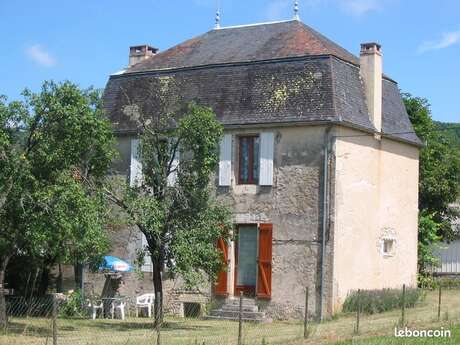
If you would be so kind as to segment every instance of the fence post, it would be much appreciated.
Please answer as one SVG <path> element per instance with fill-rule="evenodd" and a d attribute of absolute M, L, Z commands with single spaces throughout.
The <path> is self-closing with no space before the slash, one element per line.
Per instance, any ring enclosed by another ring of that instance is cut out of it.
<path fill-rule="evenodd" d="M 243 305 L 243 293 L 241 290 L 240 294 L 239 307 L 239 315 L 238 338 L 238 345 L 242 345 L 242 323 Z"/>
<path fill-rule="evenodd" d="M 437 317 L 439 323 L 441 316 L 441 309 L 442 293 L 442 286 L 440 282 L 439 284 L 439 288 L 438 305 L 438 315 Z"/>
<path fill-rule="evenodd" d="M 357 296 L 357 307 L 356 324 L 356 328 L 355 330 L 356 334 L 359 334 L 360 319 L 361 307 L 361 291 L 362 290 L 358 289 Z"/>
<path fill-rule="evenodd" d="M 57 323 L 58 309 L 58 305 L 57 301 L 56 294 L 53 294 L 52 305 L 52 331 L 53 345 L 57 345 L 58 344 L 57 335 Z"/>
<path fill-rule="evenodd" d="M 401 309 L 402 307 L 401 314 L 401 326 L 404 326 L 405 324 L 405 310 L 406 292 L 406 284 L 403 284 L 402 299 L 402 304 Z"/>
<path fill-rule="evenodd" d="M 308 336 L 308 307 L 309 291 L 308 287 L 306 287 L 305 302 L 305 306 L 304 323 L 304 338 L 306 339 Z"/>

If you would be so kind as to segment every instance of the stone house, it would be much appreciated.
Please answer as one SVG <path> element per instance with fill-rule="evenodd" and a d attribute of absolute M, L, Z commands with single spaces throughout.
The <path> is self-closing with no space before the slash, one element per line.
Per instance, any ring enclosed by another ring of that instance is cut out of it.
<path fill-rule="evenodd" d="M 181 290 L 180 283 L 164 277 L 167 294 L 166 307 L 179 312 L 185 303 L 212 299 L 223 304 L 241 292 L 255 299 L 258 309 L 275 318 L 296 317 L 302 315 L 306 286 L 311 292 L 309 310 L 320 317 L 338 311 L 349 292 L 358 289 L 375 289 L 416 285 L 417 268 L 418 157 L 421 144 L 413 131 L 396 82 L 382 73 L 382 50 L 378 43 L 362 43 L 360 57 L 355 56 L 295 18 L 288 21 L 218 28 L 161 52 L 147 45 L 130 48 L 129 68 L 110 76 L 104 95 L 105 107 L 115 129 L 120 158 L 114 168 L 128 179 L 138 173 L 134 157 L 138 131 L 128 108 L 134 104 L 151 113 L 171 111 L 190 101 L 211 107 L 226 130 L 220 148 L 220 164 L 215 180 L 215 196 L 232 209 L 239 240 L 229 244 L 219 243 L 227 258 L 228 269 L 220 274 L 216 285 L 206 289 L 202 295 Z M 118 228 L 113 234 L 113 254 L 134 261 L 136 250 L 143 247 L 142 237 L 134 228 Z M 126 293 L 135 295 L 152 289 L 149 263 L 143 266 L 144 280 L 133 274 L 125 278 Z M 100 287 L 101 277 L 90 274 L 87 280 L 95 289 Z M 154 95 L 147 96 L 152 89 L 157 90 Z"/>

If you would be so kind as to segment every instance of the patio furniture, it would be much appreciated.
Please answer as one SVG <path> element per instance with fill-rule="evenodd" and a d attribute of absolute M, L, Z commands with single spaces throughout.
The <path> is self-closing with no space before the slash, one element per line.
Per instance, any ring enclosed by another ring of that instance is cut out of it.
<path fill-rule="evenodd" d="M 101 300 L 88 300 L 88 308 L 89 308 L 91 312 L 91 316 L 93 320 L 95 320 L 97 315 L 97 311 L 100 310 L 102 311 L 103 309 L 103 301 Z"/>
<path fill-rule="evenodd" d="M 152 315 L 152 307 L 154 302 L 154 298 L 155 298 L 153 293 L 148 293 L 150 294 L 144 294 L 136 298 L 136 317 L 140 316 L 139 315 L 139 310 L 143 308 L 147 308 L 149 319 Z"/>
<path fill-rule="evenodd" d="M 121 319 L 124 320 L 125 318 L 125 309 L 126 303 L 123 297 L 115 297 L 111 298 L 102 298 L 103 303 L 101 304 L 105 305 L 109 306 L 111 318 L 114 319 L 116 311 L 119 310 L 120 312 Z"/>

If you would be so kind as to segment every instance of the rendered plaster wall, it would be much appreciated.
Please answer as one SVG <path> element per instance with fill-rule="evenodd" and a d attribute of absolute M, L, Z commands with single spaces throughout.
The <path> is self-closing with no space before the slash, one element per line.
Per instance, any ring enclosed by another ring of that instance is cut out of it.
<path fill-rule="evenodd" d="M 338 137 L 335 141 L 334 211 L 333 215 L 334 226 L 333 289 L 334 310 L 339 310 L 348 293 L 353 290 L 364 289 L 401 288 L 404 283 L 410 286 L 416 286 L 417 260 L 418 196 L 418 148 L 404 143 L 384 138 L 379 139 L 372 136 L 363 136 L 361 132 L 341 127 L 335 133 Z M 394 239 L 394 249 L 392 255 L 384 255 L 382 248 L 383 239 Z"/>
<path fill-rule="evenodd" d="M 232 151 L 232 187 L 216 187 L 216 196 L 232 210 L 235 224 L 252 224 L 273 223 L 272 295 L 269 301 L 258 300 L 259 307 L 273 318 L 300 318 L 304 311 L 305 290 L 308 285 L 310 291 L 309 312 L 316 315 L 319 307 L 318 303 L 320 258 L 321 204 L 323 150 L 325 126 L 313 126 L 251 128 L 227 130 L 226 133 L 231 133 L 233 138 Z M 259 134 L 264 131 L 274 132 L 275 139 L 274 152 L 274 177 L 273 186 L 237 185 L 238 160 L 238 135 Z M 228 273 L 229 291 L 231 297 L 233 292 L 233 277 L 234 249 L 232 244 L 230 252 L 230 269 Z"/>

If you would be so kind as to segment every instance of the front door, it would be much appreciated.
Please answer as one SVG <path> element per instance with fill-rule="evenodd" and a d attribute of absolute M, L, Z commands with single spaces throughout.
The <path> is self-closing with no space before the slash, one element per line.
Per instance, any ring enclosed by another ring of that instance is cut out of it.
<path fill-rule="evenodd" d="M 256 292 L 257 272 L 258 239 L 258 230 L 257 225 L 239 225 L 237 237 L 235 244 L 235 295 L 238 296 L 242 290 L 245 296 L 254 297 Z"/>

